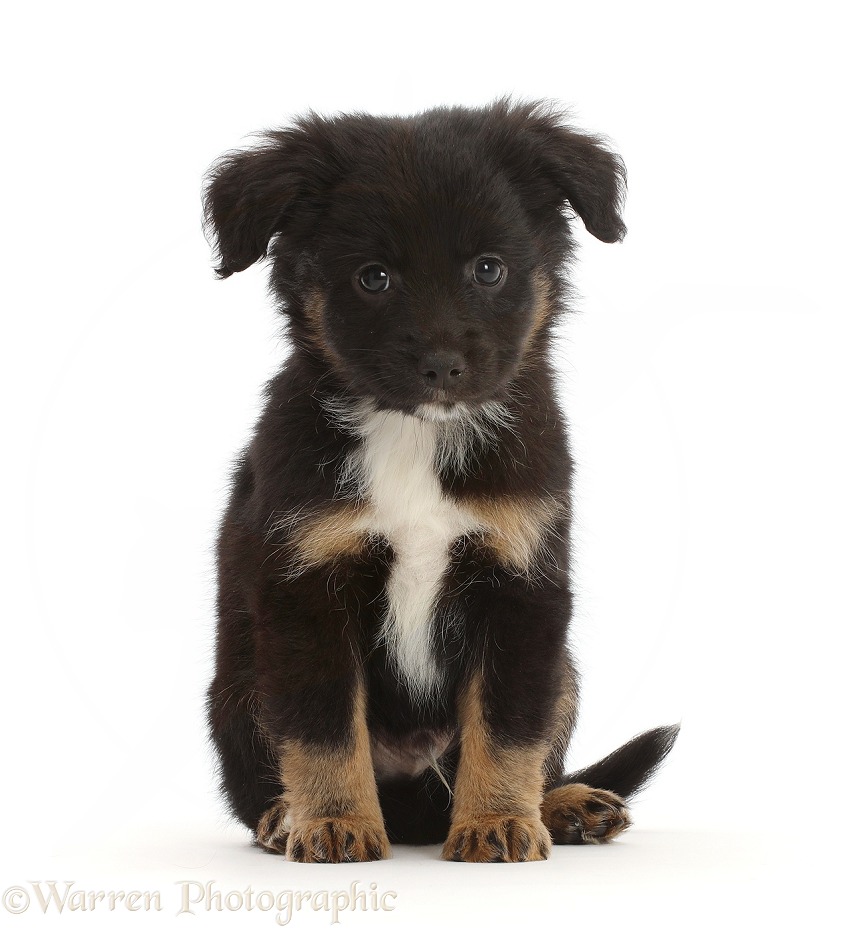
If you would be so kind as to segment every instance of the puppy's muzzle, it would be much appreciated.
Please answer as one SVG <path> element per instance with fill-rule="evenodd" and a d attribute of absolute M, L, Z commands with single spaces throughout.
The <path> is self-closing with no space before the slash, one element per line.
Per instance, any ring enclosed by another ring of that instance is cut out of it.
<path fill-rule="evenodd" d="M 448 390 L 457 386 L 466 369 L 466 361 L 460 354 L 453 352 L 428 352 L 418 362 L 418 371 L 425 382 L 430 388 Z"/>

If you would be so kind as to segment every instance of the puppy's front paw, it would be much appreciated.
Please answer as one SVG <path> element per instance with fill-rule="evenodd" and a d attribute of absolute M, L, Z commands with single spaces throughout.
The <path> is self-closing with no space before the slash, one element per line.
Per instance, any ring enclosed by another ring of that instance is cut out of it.
<path fill-rule="evenodd" d="M 590 787 L 583 784 L 571 784 L 551 790 L 545 794 L 541 807 L 541 814 L 555 844 L 597 844 L 609 841 L 628 827 L 632 823 L 624 799 L 613 792 Z"/>
<path fill-rule="evenodd" d="M 390 845 L 383 825 L 354 817 L 309 819 L 293 827 L 287 839 L 287 858 L 291 861 L 336 863 L 341 862 L 360 862 L 378 860 L 390 857 Z"/>
<path fill-rule="evenodd" d="M 549 857 L 551 845 L 549 832 L 539 817 L 505 816 L 489 816 L 476 819 L 453 823 L 443 849 L 442 856 L 445 860 L 473 862 L 518 862 L 544 860 Z"/>

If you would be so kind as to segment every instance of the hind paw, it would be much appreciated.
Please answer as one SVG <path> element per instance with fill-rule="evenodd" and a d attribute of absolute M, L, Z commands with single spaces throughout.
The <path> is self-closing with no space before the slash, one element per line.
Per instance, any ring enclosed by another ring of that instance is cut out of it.
<path fill-rule="evenodd" d="M 284 801 L 280 799 L 263 814 L 256 829 L 256 842 L 266 850 L 278 854 L 285 855 L 289 828 L 286 818 L 288 810 Z"/>
<path fill-rule="evenodd" d="M 589 787 L 583 784 L 571 784 L 551 790 L 545 794 L 541 807 L 542 820 L 549 830 L 554 844 L 596 844 L 608 842 L 626 829 L 632 823 L 624 800 L 613 792 Z"/>

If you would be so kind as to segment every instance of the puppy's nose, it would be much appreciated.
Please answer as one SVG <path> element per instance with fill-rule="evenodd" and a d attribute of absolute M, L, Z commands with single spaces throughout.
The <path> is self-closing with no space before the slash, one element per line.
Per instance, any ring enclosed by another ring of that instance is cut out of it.
<path fill-rule="evenodd" d="M 430 352 L 421 358 L 417 369 L 428 385 L 435 388 L 447 389 L 455 386 L 466 369 L 466 363 L 463 357 L 457 353 L 443 352 Z"/>

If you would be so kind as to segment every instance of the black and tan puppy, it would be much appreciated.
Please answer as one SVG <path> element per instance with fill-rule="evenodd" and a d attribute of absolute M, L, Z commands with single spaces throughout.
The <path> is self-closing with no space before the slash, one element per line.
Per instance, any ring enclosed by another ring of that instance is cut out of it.
<path fill-rule="evenodd" d="M 551 108 L 503 101 L 482 109 L 442 108 L 409 118 L 307 116 L 288 129 L 265 133 L 260 148 L 228 154 L 212 170 L 206 192 L 206 218 L 216 238 L 222 278 L 269 256 L 273 291 L 287 319 L 294 352 L 268 387 L 265 410 L 234 474 L 231 498 L 220 532 L 217 664 L 207 706 L 230 807 L 264 847 L 299 861 L 363 861 L 389 855 L 389 842 L 444 843 L 443 857 L 462 861 L 523 861 L 547 858 L 551 844 L 607 841 L 630 824 L 625 799 L 641 787 L 674 742 L 676 728 L 653 729 L 585 771 L 565 775 L 562 765 L 576 716 L 577 680 L 566 645 L 572 602 L 568 572 L 571 466 L 564 420 L 555 399 L 548 345 L 567 293 L 563 272 L 573 251 L 573 210 L 592 234 L 606 243 L 622 239 L 623 164 L 596 138 L 574 131 Z"/>

